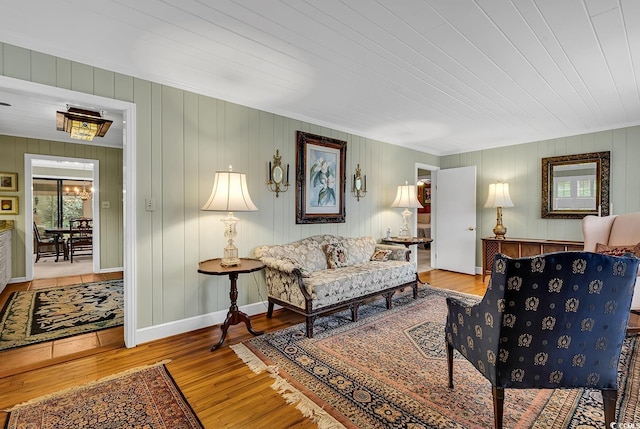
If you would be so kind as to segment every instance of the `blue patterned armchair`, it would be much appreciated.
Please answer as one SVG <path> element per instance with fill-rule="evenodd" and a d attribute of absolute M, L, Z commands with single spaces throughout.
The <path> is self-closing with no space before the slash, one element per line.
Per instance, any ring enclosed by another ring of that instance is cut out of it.
<path fill-rule="evenodd" d="M 615 410 L 617 398 L 617 367 L 625 334 L 638 266 L 638 259 L 633 257 L 617 257 L 587 252 L 557 252 L 528 258 L 512 259 L 501 254 L 496 255 L 488 288 L 482 300 L 477 305 L 469 306 L 453 298 L 447 298 L 448 312 L 445 330 L 448 362 L 449 387 L 453 389 L 453 356 L 455 348 L 491 382 L 494 407 L 494 426 L 501 429 L 505 388 L 527 389 L 532 388 L 576 388 L 583 387 L 602 390 L 606 427 L 615 420 Z"/>

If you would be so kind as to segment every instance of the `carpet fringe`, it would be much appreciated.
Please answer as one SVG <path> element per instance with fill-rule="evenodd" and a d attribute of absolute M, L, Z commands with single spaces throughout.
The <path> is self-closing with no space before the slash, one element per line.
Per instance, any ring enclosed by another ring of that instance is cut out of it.
<path fill-rule="evenodd" d="M 124 376 L 147 369 L 159 366 L 165 365 L 171 361 L 171 359 L 166 359 L 155 363 L 136 367 L 114 374 L 109 375 L 99 379 L 85 383 L 65 389 L 41 396 L 13 406 L 7 409 L 0 410 L 3 412 L 9 413 L 24 407 L 28 406 L 60 396 L 80 390 L 97 384 L 115 379 Z"/>
<path fill-rule="evenodd" d="M 295 405 L 304 417 L 308 418 L 318 425 L 319 429 L 341 429 L 346 428 L 321 407 L 307 397 L 278 374 L 278 368 L 275 366 L 268 366 L 257 356 L 247 348 L 243 343 L 229 346 L 236 354 L 254 373 L 259 374 L 266 371 L 275 381 L 270 387 L 282 396 L 288 404 Z"/>

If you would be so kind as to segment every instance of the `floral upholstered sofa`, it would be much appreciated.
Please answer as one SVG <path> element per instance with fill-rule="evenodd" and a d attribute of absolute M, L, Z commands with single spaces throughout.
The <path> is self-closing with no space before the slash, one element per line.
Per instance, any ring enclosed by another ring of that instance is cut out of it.
<path fill-rule="evenodd" d="M 408 261 L 409 250 L 403 246 L 377 244 L 373 237 L 348 238 L 332 235 L 316 235 L 290 243 L 279 245 L 263 245 L 255 249 L 255 254 L 266 266 L 266 281 L 268 296 L 268 308 L 267 317 L 271 318 L 276 304 L 304 315 L 306 319 L 306 334 L 309 338 L 313 337 L 313 322 L 318 315 L 343 307 L 351 307 L 352 321 L 357 321 L 358 307 L 362 301 L 368 298 L 381 295 L 385 297 L 387 308 L 391 308 L 391 299 L 396 290 L 412 287 L 416 299 L 418 284 L 415 264 Z"/>

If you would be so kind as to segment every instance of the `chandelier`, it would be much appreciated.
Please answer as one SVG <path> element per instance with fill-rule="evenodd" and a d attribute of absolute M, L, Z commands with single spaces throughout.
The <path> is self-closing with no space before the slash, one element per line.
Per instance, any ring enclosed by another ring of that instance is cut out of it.
<path fill-rule="evenodd" d="M 65 195 L 72 195 L 84 201 L 88 200 L 93 198 L 93 194 L 94 190 L 93 187 L 87 188 L 86 182 L 83 182 L 82 187 L 75 187 L 71 189 L 67 186 L 65 189 Z"/>

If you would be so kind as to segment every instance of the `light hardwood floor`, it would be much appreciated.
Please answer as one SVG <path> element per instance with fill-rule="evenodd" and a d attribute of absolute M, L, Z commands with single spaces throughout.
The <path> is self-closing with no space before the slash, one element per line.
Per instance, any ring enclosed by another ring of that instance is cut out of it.
<path fill-rule="evenodd" d="M 166 359 L 172 359 L 166 366 L 206 428 L 313 428 L 317 426 L 307 419 L 292 405 L 288 405 L 280 395 L 270 388 L 273 381 L 267 374 L 255 375 L 228 346 L 251 338 L 243 323 L 230 327 L 225 344 L 215 352 L 210 352 L 210 346 L 218 340 L 220 333 L 219 326 L 195 331 L 140 345 L 132 349 L 120 348 L 103 350 L 93 354 L 0 378 L 0 410 L 36 397 L 91 381 L 141 365 L 150 364 Z M 420 274 L 420 279 L 434 286 L 483 296 L 486 286 L 480 275 L 472 276 L 437 270 Z M 275 331 L 303 321 L 302 317 L 285 310 L 275 312 L 273 319 L 267 319 L 264 314 L 252 317 L 252 325 L 257 330 Z M 5 424 L 7 413 L 0 413 L 0 428 Z"/>

